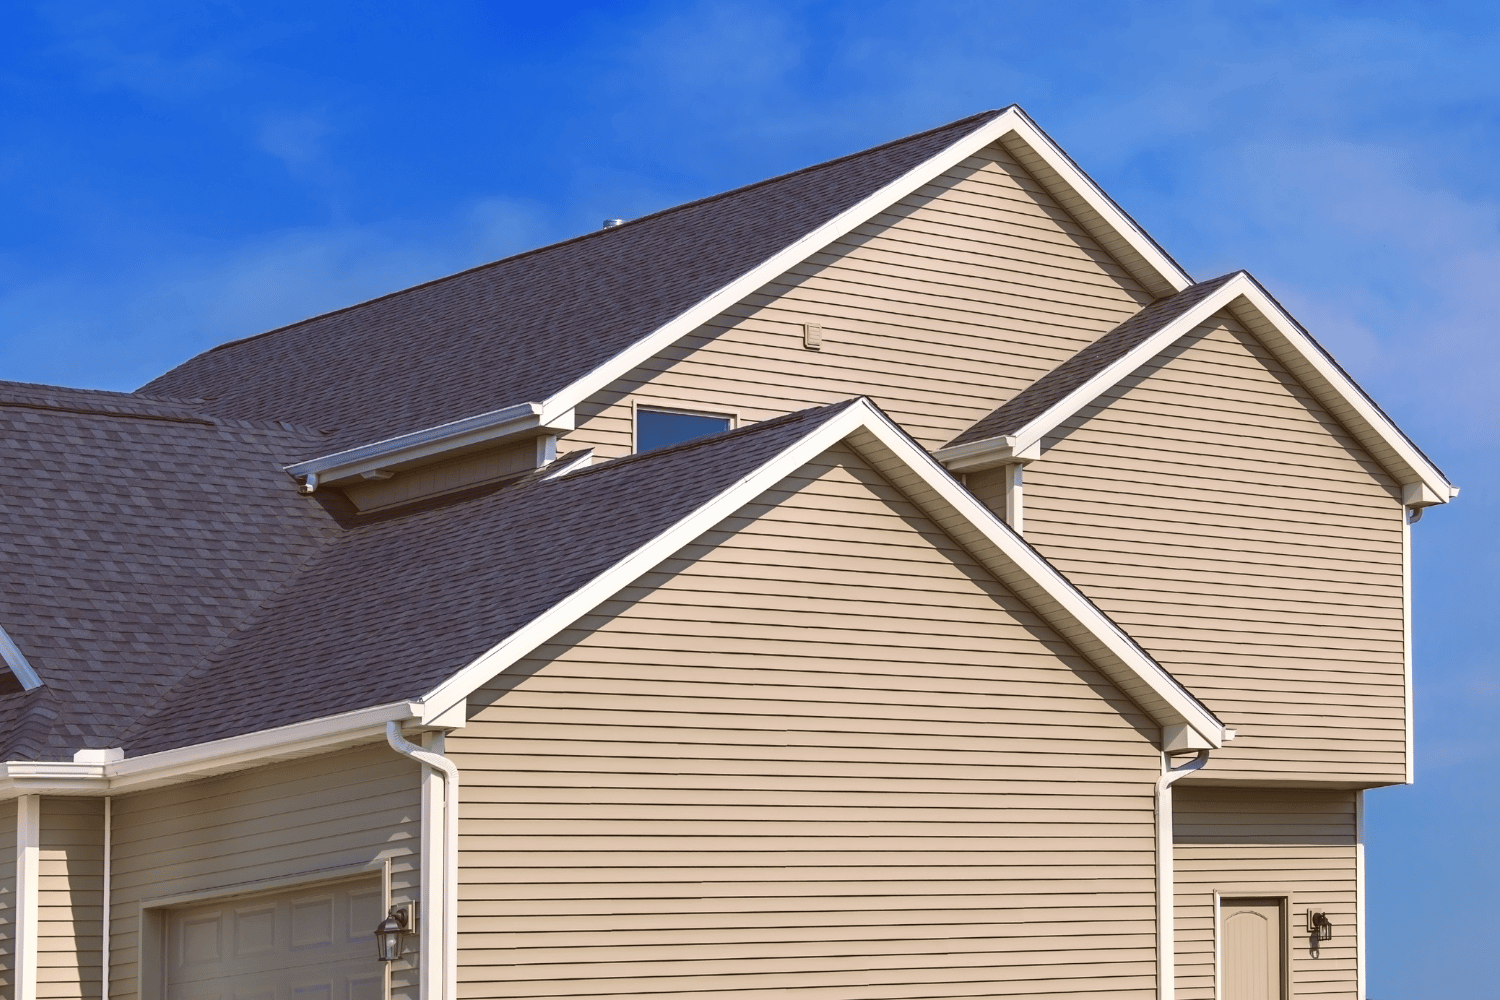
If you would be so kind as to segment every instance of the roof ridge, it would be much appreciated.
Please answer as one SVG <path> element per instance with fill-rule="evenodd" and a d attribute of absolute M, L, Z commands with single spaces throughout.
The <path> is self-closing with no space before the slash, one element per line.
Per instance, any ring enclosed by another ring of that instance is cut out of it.
<path fill-rule="evenodd" d="M 744 193 L 768 185 L 823 169 L 969 123 L 996 117 L 1015 105 L 1010 105 L 1005 108 L 988 110 L 913 134 L 901 137 L 870 147 L 738 187 L 667 207 L 627 221 L 618 226 L 591 231 L 484 263 L 308 317 L 245 337 L 227 341 L 204 350 L 193 357 L 198 357 L 297 328 L 303 325 L 502 265 L 587 240 L 607 237 L 621 229 L 646 221 Z"/>

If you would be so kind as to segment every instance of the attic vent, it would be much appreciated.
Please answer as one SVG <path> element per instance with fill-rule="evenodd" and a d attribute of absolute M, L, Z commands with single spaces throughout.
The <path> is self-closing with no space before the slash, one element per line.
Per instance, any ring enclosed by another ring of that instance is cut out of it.
<path fill-rule="evenodd" d="M 626 220 L 619 218 L 604 219 L 602 223 L 602 228 L 606 229 L 613 228 L 623 225 Z"/>

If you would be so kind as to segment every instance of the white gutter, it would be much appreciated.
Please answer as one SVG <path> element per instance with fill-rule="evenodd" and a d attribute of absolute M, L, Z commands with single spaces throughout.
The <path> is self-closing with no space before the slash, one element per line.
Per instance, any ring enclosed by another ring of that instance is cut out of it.
<path fill-rule="evenodd" d="M 1173 844 L 1172 783 L 1207 765 L 1209 750 L 1201 750 L 1193 760 L 1174 768 L 1170 766 L 1170 756 L 1162 754 L 1162 773 L 1155 787 L 1157 942 L 1157 1000 L 1175 1000 L 1175 881 Z"/>
<path fill-rule="evenodd" d="M 436 456 L 447 455 L 550 431 L 557 432 L 572 430 L 575 424 L 572 408 L 544 416 L 542 404 L 529 402 L 431 427 L 286 466 L 285 471 L 304 482 L 304 491 L 310 493 L 323 486 L 361 481 L 367 478 L 383 478 L 386 474 L 419 464 Z"/>
<path fill-rule="evenodd" d="M 15 864 L 15 923 L 14 927 L 12 983 L 14 1000 L 36 1000 L 38 989 L 39 881 L 40 814 L 41 795 L 22 795 L 17 802 Z"/>
<path fill-rule="evenodd" d="M 403 701 L 168 751 L 121 759 L 122 750 L 79 751 L 72 762 L 9 761 L 0 764 L 0 801 L 28 794 L 107 795 L 147 789 L 378 741 L 384 736 L 386 722 L 420 719 L 424 710 L 422 704 Z M 458 724 L 445 717 L 440 724 L 449 729 Z"/>
<path fill-rule="evenodd" d="M 405 739 L 399 721 L 389 721 L 386 726 L 386 740 L 396 752 L 423 763 L 424 805 L 435 804 L 436 810 L 424 809 L 422 827 L 422 910 L 426 912 L 421 917 L 420 992 L 423 1000 L 457 1000 L 457 898 L 459 775 L 457 766 L 440 753 L 426 750 Z M 436 773 L 442 773 L 442 798 L 438 799 L 431 780 Z M 441 827 L 441 835 L 434 835 L 434 817 Z"/>

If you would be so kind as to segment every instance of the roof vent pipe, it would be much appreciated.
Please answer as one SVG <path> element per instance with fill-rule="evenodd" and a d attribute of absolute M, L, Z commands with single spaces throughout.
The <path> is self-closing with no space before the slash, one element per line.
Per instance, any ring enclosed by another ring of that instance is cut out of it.
<path fill-rule="evenodd" d="M 611 218 L 603 220 L 602 225 L 603 229 L 615 228 L 624 224 L 625 220 L 620 218 Z"/>

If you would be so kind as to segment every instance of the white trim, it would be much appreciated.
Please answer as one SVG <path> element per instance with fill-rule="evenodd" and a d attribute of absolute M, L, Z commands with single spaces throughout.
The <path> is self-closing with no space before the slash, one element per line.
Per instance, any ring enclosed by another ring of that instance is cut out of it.
<path fill-rule="evenodd" d="M 702 417 L 728 420 L 728 427 L 723 431 L 716 431 L 710 433 L 720 433 L 740 427 L 740 416 L 738 411 L 699 409 L 695 407 L 632 397 L 629 403 L 630 409 L 630 454 L 640 454 L 638 435 L 639 417 L 641 409 L 659 413 Z M 674 444 L 688 443 L 685 441 Z"/>
<path fill-rule="evenodd" d="M 39 889 L 40 818 L 41 796 L 36 794 L 23 795 L 17 800 L 15 874 L 15 923 L 13 944 L 13 987 L 15 1000 L 36 1000 L 38 983 Z"/>
<path fill-rule="evenodd" d="M 1364 808 L 1364 789 L 1358 789 L 1355 794 L 1356 858 L 1356 945 L 1357 997 L 1363 1000 L 1367 997 L 1366 903 Z"/>
<path fill-rule="evenodd" d="M 1163 726 L 1185 725 L 1210 747 L 1223 745 L 1223 726 L 1111 620 L 867 400 L 861 399 L 819 425 L 780 453 L 527 624 L 422 697 L 423 719 L 429 723 L 589 612 L 813 459 L 841 442 L 847 442 L 950 535 Z"/>
<path fill-rule="evenodd" d="M 76 795 L 113 794 L 150 788 L 382 740 L 386 722 L 416 719 L 421 706 L 399 702 L 176 749 L 110 762 L 45 762 L 11 761 L 0 764 L 0 800 L 31 793 L 50 793 Z"/>
<path fill-rule="evenodd" d="M 1172 786 L 1177 781 L 1204 768 L 1209 761 L 1209 752 L 1205 748 L 1192 760 L 1173 768 L 1169 754 L 1163 752 L 1160 758 L 1161 772 L 1154 786 L 1156 930 L 1156 958 L 1157 1000 L 1175 1000 L 1176 957 L 1174 813 Z"/>
<path fill-rule="evenodd" d="M 1228 308 L 1404 488 L 1403 502 L 1425 505 L 1446 502 L 1452 495 L 1452 485 L 1248 274 L 1241 272 L 1012 434 L 940 450 L 936 456 L 953 471 L 969 471 L 1018 460 L 1014 457 L 1038 448 L 1044 437 L 1218 311 Z"/>
<path fill-rule="evenodd" d="M 1402 511 L 1402 615 L 1404 724 L 1405 784 L 1413 784 L 1415 780 L 1414 685 L 1414 666 L 1412 596 L 1412 537 L 1411 524 Z"/>
<path fill-rule="evenodd" d="M 554 409 L 544 418 L 542 404 L 531 402 L 472 416 L 286 466 L 285 471 L 297 478 L 306 480 L 310 488 L 359 481 L 366 477 L 375 478 L 445 455 L 533 435 L 543 431 L 569 431 L 575 426 L 572 408 Z"/>
<path fill-rule="evenodd" d="M 0 627 L 0 657 L 10 669 L 25 690 L 32 690 L 41 687 L 43 683 L 18 646 L 4 629 Z"/>
<path fill-rule="evenodd" d="M 1191 286 L 1192 280 L 1085 174 L 1017 107 L 1011 106 L 992 119 L 716 291 L 546 400 L 544 414 L 570 410 L 714 317 L 988 145 L 999 140 L 1073 213 L 1088 218 L 1086 228 L 1107 230 L 1111 237 L 1098 240 L 1123 260 L 1131 258 L 1134 276 L 1159 296 Z"/>

